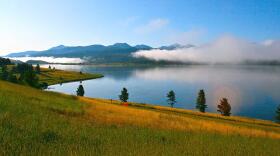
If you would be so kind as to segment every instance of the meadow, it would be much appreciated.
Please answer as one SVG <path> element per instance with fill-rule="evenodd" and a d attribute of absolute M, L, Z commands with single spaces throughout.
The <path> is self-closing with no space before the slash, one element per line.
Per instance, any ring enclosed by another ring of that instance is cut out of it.
<path fill-rule="evenodd" d="M 269 121 L 238 117 L 222 117 L 218 114 L 202 113 L 192 111 L 145 104 L 129 103 L 129 106 L 124 106 L 118 101 L 102 99 L 96 99 L 80 97 L 45 91 L 32 88 L 3 81 L 0 81 L 0 155 L 279 155 L 280 139 L 280 125 Z"/>
<path fill-rule="evenodd" d="M 39 75 L 38 73 L 39 81 L 40 82 L 44 82 L 48 83 L 48 85 L 58 84 L 61 83 L 77 81 L 92 79 L 104 77 L 102 76 L 104 75 L 98 74 L 83 73 L 72 71 L 67 71 L 55 69 L 41 68 L 41 71 Z"/>

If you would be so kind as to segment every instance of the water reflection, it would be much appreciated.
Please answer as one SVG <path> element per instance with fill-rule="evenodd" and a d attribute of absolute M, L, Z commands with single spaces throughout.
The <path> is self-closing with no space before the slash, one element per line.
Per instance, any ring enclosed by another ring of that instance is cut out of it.
<path fill-rule="evenodd" d="M 275 109 L 280 102 L 280 68 L 272 66 L 198 66 L 154 67 L 150 68 L 146 67 L 107 67 L 85 66 L 74 66 L 56 65 L 56 68 L 61 69 L 74 70 L 88 72 L 97 72 L 106 75 L 101 79 L 91 80 L 83 82 L 87 96 L 117 99 L 122 86 L 128 88 L 130 95 L 130 100 L 139 102 L 166 105 L 166 93 L 173 88 L 176 94 L 178 103 L 175 107 L 194 109 L 197 92 L 201 89 L 205 89 L 208 107 L 207 111 L 216 112 L 216 107 L 220 99 L 224 97 L 228 98 L 232 106 L 232 114 L 273 120 Z M 51 86 L 57 91 L 73 94 L 78 84 L 77 82 L 64 84 L 61 86 L 57 85 Z"/>

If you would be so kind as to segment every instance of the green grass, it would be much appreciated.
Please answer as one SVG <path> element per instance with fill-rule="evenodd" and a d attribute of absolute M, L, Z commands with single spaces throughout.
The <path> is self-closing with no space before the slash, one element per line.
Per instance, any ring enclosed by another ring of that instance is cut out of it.
<path fill-rule="evenodd" d="M 48 83 L 48 85 L 58 84 L 61 83 L 77 81 L 92 79 L 100 78 L 104 76 L 100 74 L 96 74 L 84 73 L 80 74 L 79 72 L 71 71 L 66 71 L 54 69 L 41 68 L 41 73 L 37 76 L 39 76 L 39 82 L 44 82 Z"/>
<path fill-rule="evenodd" d="M 39 79 L 39 83 L 41 83 L 45 82 L 49 85 L 59 84 L 69 82 L 79 81 L 92 79 L 101 78 L 104 76 L 101 74 L 83 73 L 78 72 L 74 71 L 66 71 L 57 69 L 41 68 L 41 72 L 38 74 L 37 75 Z M 7 68 L 10 72 L 15 65 L 8 65 Z M 17 72 L 16 76 L 19 77 L 19 75 Z M 0 75 L 2 72 L 2 70 L 0 70 Z"/>
<path fill-rule="evenodd" d="M 256 137 L 239 134 L 226 135 L 215 132 L 200 130 L 188 130 L 166 129 L 161 127 L 133 124 L 126 124 L 135 115 L 127 116 L 127 121 L 121 124 L 119 123 L 109 122 L 110 113 L 118 117 L 129 111 L 133 111 L 143 113 L 167 115 L 175 116 L 179 113 L 182 118 L 186 115 L 196 119 L 199 121 L 205 118 L 210 121 L 214 118 L 200 117 L 182 112 L 180 113 L 178 109 L 167 110 L 167 113 L 158 108 L 148 109 L 134 106 L 126 107 L 115 104 L 110 105 L 108 100 L 92 100 L 92 104 L 85 102 L 74 96 L 67 95 L 51 92 L 42 91 L 25 86 L 18 85 L 0 81 L 0 155 L 280 155 L 280 140 L 266 137 Z M 273 129 L 274 132 L 279 132 L 279 128 L 272 123 L 266 122 L 266 129 Z M 216 122 L 225 122 L 234 126 L 234 122 L 215 118 Z M 255 124 L 256 129 L 262 129 L 262 125 Z M 165 123 L 159 117 L 161 124 L 169 125 L 169 123 Z M 253 128 L 255 123 L 246 122 Z M 246 123 L 239 122 L 240 126 Z M 174 121 L 168 120 L 170 124 Z M 146 116 L 147 119 L 152 116 Z M 183 124 L 184 122 L 176 121 Z"/>

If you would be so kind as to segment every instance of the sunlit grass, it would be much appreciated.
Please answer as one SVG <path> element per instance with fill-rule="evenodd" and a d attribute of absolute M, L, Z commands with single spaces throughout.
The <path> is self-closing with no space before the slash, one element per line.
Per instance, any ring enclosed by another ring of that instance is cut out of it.
<path fill-rule="evenodd" d="M 49 84 L 50 85 L 62 83 L 67 82 L 77 81 L 82 80 L 92 79 L 99 78 L 103 77 L 103 75 L 99 74 L 81 73 L 73 71 L 67 71 L 55 69 L 41 68 L 41 73 L 37 76 L 39 76 L 39 81 L 41 82 L 45 82 Z"/>
<path fill-rule="evenodd" d="M 78 98 L 74 96 L 51 92 L 42 91 L 28 87 L 0 81 L 0 155 L 280 155 L 279 126 L 269 121 L 257 121 L 251 122 L 251 118 L 243 121 L 231 120 L 206 116 L 213 114 L 200 115 L 194 112 L 177 109 L 173 109 L 155 106 L 132 103 L 128 106 L 121 106 L 119 102 L 101 99 Z"/>
<path fill-rule="evenodd" d="M 221 117 L 220 115 L 211 113 L 201 113 L 188 110 L 183 110 L 174 108 L 170 108 L 159 106 L 146 105 L 142 105 L 143 108 L 150 108 L 148 109 L 136 109 L 140 104 L 131 103 L 131 106 L 135 107 L 130 107 L 121 106 L 119 101 L 112 101 L 112 105 L 110 100 L 84 98 L 80 98 L 80 100 L 90 103 L 91 107 L 87 110 L 95 120 L 102 122 L 111 123 L 116 123 L 134 125 L 138 126 L 158 128 L 165 129 L 170 129 L 198 131 L 206 131 L 218 133 L 228 135 L 235 134 L 248 136 L 261 137 L 269 137 L 273 138 L 280 139 L 280 125 L 269 121 L 250 119 L 239 117 Z"/>

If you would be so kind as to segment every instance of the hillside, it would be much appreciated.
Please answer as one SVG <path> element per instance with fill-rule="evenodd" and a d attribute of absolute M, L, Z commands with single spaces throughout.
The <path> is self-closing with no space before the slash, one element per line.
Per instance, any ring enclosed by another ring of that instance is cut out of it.
<path fill-rule="evenodd" d="M 133 53 L 140 50 L 149 50 L 154 49 L 153 47 L 141 44 L 140 45 L 132 46 L 126 43 L 118 43 L 106 46 L 97 44 L 93 45 L 85 46 L 68 46 L 60 45 L 46 50 L 40 51 L 31 51 L 19 52 L 11 53 L 6 56 L 11 58 L 16 57 L 23 57 L 27 56 L 34 57 L 61 57 L 76 58 L 80 58 L 85 60 L 89 63 L 140 63 L 144 64 L 151 63 L 156 63 L 155 61 L 144 58 L 136 58 L 132 56 L 132 52 Z M 187 45 L 185 46 L 177 44 L 172 45 L 159 47 L 158 49 L 173 50 L 177 48 L 183 48 L 190 47 L 193 45 Z"/>
<path fill-rule="evenodd" d="M 280 125 L 269 121 L 256 120 L 238 117 L 222 117 L 216 114 L 204 114 L 187 110 L 175 109 L 164 107 L 133 103 L 129 103 L 129 106 L 122 106 L 119 101 L 113 101 L 102 99 L 95 99 L 79 97 L 57 93 L 38 90 L 28 87 L 0 81 L 0 155 L 114 155 L 279 155 L 280 137 Z"/>

